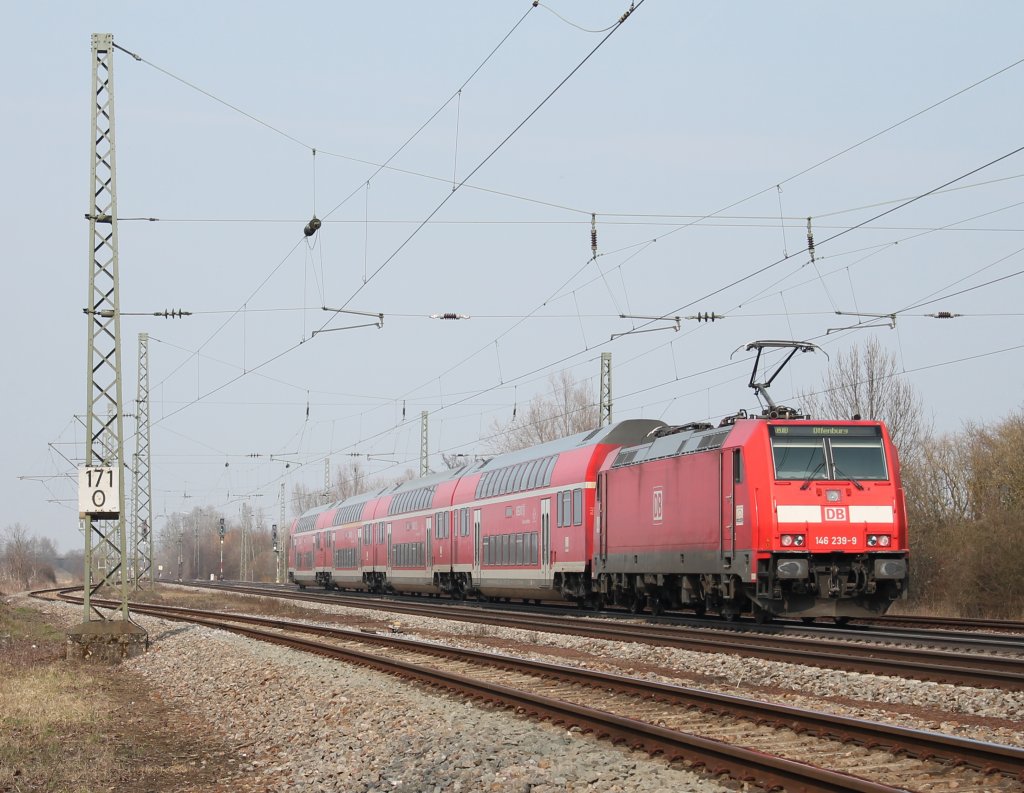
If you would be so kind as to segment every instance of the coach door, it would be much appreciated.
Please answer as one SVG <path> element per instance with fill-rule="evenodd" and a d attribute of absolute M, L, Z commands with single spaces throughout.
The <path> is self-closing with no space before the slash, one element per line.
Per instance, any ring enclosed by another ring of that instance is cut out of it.
<path fill-rule="evenodd" d="M 392 563 L 392 523 L 386 523 L 386 556 L 384 563 L 386 571 L 390 572 Z"/>
<path fill-rule="evenodd" d="M 550 512 L 551 498 L 545 498 L 541 500 L 541 551 L 540 558 L 542 575 L 546 580 L 550 578 Z"/>
<path fill-rule="evenodd" d="M 433 566 L 432 544 L 433 534 L 433 519 L 429 515 L 425 520 L 425 552 L 424 559 L 425 569 L 429 572 Z"/>
<path fill-rule="evenodd" d="M 723 568 L 731 567 L 735 551 L 736 540 L 735 513 L 736 485 L 735 470 L 736 461 L 733 449 L 722 449 L 721 454 L 720 486 L 721 498 L 720 514 L 721 522 L 720 553 Z"/>
<path fill-rule="evenodd" d="M 481 581 L 481 509 L 473 509 L 473 577 L 475 582 Z"/>

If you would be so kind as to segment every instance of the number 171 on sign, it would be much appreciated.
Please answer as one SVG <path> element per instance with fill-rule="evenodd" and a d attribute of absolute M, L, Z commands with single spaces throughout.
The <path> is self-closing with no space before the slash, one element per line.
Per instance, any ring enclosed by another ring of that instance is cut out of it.
<path fill-rule="evenodd" d="M 115 467 L 79 467 L 79 511 L 81 516 L 112 518 L 118 516 L 120 499 L 119 488 L 119 473 Z"/>

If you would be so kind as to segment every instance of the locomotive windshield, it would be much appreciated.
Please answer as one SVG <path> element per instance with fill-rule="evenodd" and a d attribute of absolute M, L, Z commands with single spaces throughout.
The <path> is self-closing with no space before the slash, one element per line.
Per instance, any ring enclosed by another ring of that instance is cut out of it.
<path fill-rule="evenodd" d="M 770 430 L 776 478 L 786 480 L 886 480 L 888 476 L 880 428 L 867 426 L 829 426 L 802 425 L 798 426 L 770 426 Z"/>

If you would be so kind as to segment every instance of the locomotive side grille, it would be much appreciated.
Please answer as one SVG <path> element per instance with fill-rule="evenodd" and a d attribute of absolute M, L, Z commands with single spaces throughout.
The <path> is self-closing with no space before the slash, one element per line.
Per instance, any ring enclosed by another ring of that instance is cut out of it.
<path fill-rule="evenodd" d="M 697 448 L 698 451 L 720 448 L 731 430 L 731 428 L 726 430 L 712 433 L 701 438 Z"/>
<path fill-rule="evenodd" d="M 630 464 L 636 456 L 639 450 L 636 448 L 628 450 L 621 450 L 618 454 L 612 466 L 614 468 Z"/>

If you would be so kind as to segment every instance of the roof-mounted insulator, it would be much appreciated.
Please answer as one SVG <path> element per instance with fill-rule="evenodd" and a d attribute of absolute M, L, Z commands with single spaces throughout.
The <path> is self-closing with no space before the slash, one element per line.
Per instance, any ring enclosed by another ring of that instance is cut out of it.
<path fill-rule="evenodd" d="M 304 235 L 307 237 L 311 237 L 321 228 L 322 222 L 314 215 L 304 228 Z"/>
<path fill-rule="evenodd" d="M 961 314 L 954 313 L 947 311 L 941 311 L 934 313 L 925 315 L 934 318 L 943 319 L 947 319 L 956 318 L 962 316 Z"/>
<path fill-rule="evenodd" d="M 430 318 L 434 319 L 449 320 L 456 320 L 471 319 L 470 315 L 460 314 L 452 312 L 445 312 L 443 313 L 435 313 L 430 315 Z"/>
<path fill-rule="evenodd" d="M 592 213 L 591 243 L 592 255 L 595 259 L 597 255 L 597 239 L 596 218 L 596 214 Z"/>
<path fill-rule="evenodd" d="M 724 319 L 723 315 L 719 315 L 713 312 L 705 312 L 696 314 L 692 317 L 688 317 L 688 319 L 694 319 L 699 322 L 713 322 L 717 319 Z"/>
<path fill-rule="evenodd" d="M 815 263 L 815 250 L 812 227 L 812 217 L 807 217 L 807 247 L 810 257 L 811 263 Z"/>

